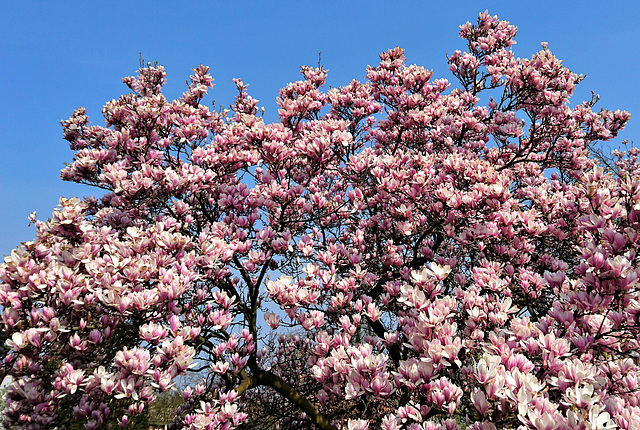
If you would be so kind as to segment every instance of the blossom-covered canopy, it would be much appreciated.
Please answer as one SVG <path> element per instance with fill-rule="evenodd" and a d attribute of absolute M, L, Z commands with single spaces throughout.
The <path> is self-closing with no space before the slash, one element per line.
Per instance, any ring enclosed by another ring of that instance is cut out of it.
<path fill-rule="evenodd" d="M 14 250 L 0 267 L 1 326 L 7 349 L 3 352 L 3 374 L 11 375 L 6 412 L 7 424 L 20 429 L 132 426 L 161 392 L 180 387 L 184 399 L 172 426 L 191 429 L 282 428 L 417 430 L 446 429 L 637 429 L 640 416 L 638 387 L 640 179 L 636 148 L 603 157 L 592 151 L 598 142 L 612 139 L 630 118 L 626 111 L 595 110 L 596 99 L 570 106 L 569 99 L 582 77 L 565 68 L 546 46 L 530 58 L 517 58 L 511 49 L 517 28 L 486 13 L 460 29 L 468 50 L 447 57 L 457 88 L 421 66 L 407 65 L 400 47 L 381 53 L 379 65 L 367 68 L 366 81 L 323 90 L 327 72 L 322 68 L 302 67 L 302 78 L 279 91 L 279 121 L 268 125 L 240 79 L 235 81 L 239 93 L 231 110 L 212 110 L 201 101 L 213 84 L 207 67 L 197 67 L 182 98 L 170 101 L 163 96 L 164 68 L 150 65 L 123 81 L 132 91 L 104 105 L 105 126 L 91 125 L 83 108 L 63 122 L 64 136 L 76 153 L 61 177 L 107 191 L 101 198 L 63 198 L 49 220 L 37 222 L 37 237 Z"/>

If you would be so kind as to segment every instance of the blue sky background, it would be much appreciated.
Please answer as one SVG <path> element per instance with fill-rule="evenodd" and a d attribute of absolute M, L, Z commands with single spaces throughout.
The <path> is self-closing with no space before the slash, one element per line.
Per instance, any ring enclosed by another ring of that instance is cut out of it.
<path fill-rule="evenodd" d="M 574 72 L 588 75 L 573 99 L 574 104 L 589 98 L 591 89 L 601 95 L 600 107 L 627 110 L 633 115 L 630 125 L 615 142 L 627 139 L 640 143 L 640 1 L 352 1 L 262 1 L 228 2 L 194 0 L 187 2 L 136 1 L 5 1 L 0 19 L 0 149 L 0 254 L 8 254 L 18 243 L 34 238 L 34 227 L 28 227 L 27 215 L 36 209 L 39 219 L 47 219 L 61 197 L 96 195 L 96 190 L 60 181 L 59 171 L 73 156 L 61 137 L 60 120 L 67 118 L 76 107 L 84 106 L 94 124 L 102 124 L 101 105 L 128 90 L 119 79 L 136 73 L 140 52 L 146 60 L 165 65 L 169 80 L 164 92 L 169 98 L 179 97 L 193 68 L 202 63 L 211 67 L 216 86 L 211 95 L 218 105 L 229 106 L 235 94 L 231 78 L 238 77 L 249 84 L 249 93 L 267 109 L 266 119 L 273 121 L 278 113 L 275 103 L 278 88 L 299 78 L 299 65 L 317 65 L 320 50 L 323 65 L 330 70 L 328 85 L 339 86 L 364 77 L 366 66 L 377 64 L 379 52 L 398 45 L 405 48 L 409 64 L 415 63 L 434 70 L 434 78 L 449 77 L 445 53 L 466 47 L 458 37 L 459 25 L 476 19 L 478 14 L 486 9 L 519 27 L 515 55 L 529 58 L 545 40 L 553 52 Z"/>

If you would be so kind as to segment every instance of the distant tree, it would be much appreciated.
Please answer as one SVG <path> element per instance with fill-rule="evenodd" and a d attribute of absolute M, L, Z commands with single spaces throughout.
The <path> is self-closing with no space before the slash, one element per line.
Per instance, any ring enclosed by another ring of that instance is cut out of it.
<path fill-rule="evenodd" d="M 2 385 L 4 386 L 0 386 L 0 429 L 5 429 L 4 424 L 3 426 L 5 415 L 4 411 L 6 407 L 6 402 L 5 398 L 7 389 L 6 386 Z"/>
<path fill-rule="evenodd" d="M 148 423 L 156 426 L 162 426 L 170 424 L 175 417 L 177 411 L 185 402 L 180 393 L 175 390 L 169 390 L 159 394 L 153 404 L 151 404 L 148 413 Z"/>
<path fill-rule="evenodd" d="M 448 60 L 457 88 L 418 65 L 407 66 L 400 47 L 381 54 L 379 65 L 367 68 L 366 81 L 324 91 L 325 69 L 302 67 L 303 80 L 289 84 L 278 93 L 279 121 L 266 125 L 243 81 L 235 80 L 239 93 L 232 108 L 215 113 L 200 102 L 213 84 L 206 67 L 196 67 L 187 91 L 178 100 L 168 101 L 162 94 L 164 68 L 149 65 L 124 81 L 132 92 L 104 105 L 105 127 L 90 124 L 83 108 L 63 122 L 64 136 L 76 153 L 61 177 L 106 191 L 104 198 L 62 199 L 50 220 L 37 221 L 37 237 L 14 250 L 0 267 L 1 333 L 8 338 L 3 370 L 11 376 L 6 413 L 10 428 L 99 428 L 142 425 L 154 400 L 168 401 L 174 429 L 370 429 L 633 429 L 640 422 L 639 359 L 640 187 L 638 149 L 604 155 L 614 162 L 615 174 L 603 171 L 593 145 L 614 138 L 630 117 L 625 111 L 594 110 L 595 99 L 571 107 L 568 100 L 582 78 L 564 67 L 545 45 L 529 59 L 516 58 L 511 49 L 517 28 L 484 12 L 475 23 L 460 27 L 468 52 L 455 51 Z M 201 382 L 186 385 L 180 399 L 165 393 L 185 375 L 202 375 Z"/>

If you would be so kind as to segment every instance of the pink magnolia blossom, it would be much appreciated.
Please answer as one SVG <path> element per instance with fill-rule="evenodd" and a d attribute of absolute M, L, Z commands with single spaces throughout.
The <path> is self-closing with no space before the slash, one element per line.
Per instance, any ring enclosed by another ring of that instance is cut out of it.
<path fill-rule="evenodd" d="M 268 124 L 243 80 L 234 80 L 238 94 L 229 110 L 212 111 L 204 100 L 214 83 L 207 66 L 196 67 L 184 94 L 174 101 L 164 97 L 165 69 L 149 64 L 123 81 L 131 91 L 103 106 L 104 125 L 92 125 L 82 107 L 61 124 L 74 155 L 61 178 L 104 190 L 102 198 L 62 198 L 49 220 L 28 219 L 36 225 L 36 238 L 12 251 L 0 266 L 0 321 L 3 339 L 2 374 L 12 376 L 7 395 L 6 423 L 9 428 L 129 427 L 162 392 L 185 384 L 172 429 L 282 428 L 428 430 L 527 428 L 634 429 L 640 418 L 640 282 L 640 150 L 633 148 L 597 157 L 593 145 L 613 139 L 629 120 L 629 113 L 595 108 L 596 98 L 579 104 L 569 100 L 583 77 L 566 68 L 546 46 L 528 58 L 515 57 L 516 27 L 485 12 L 459 29 L 466 46 L 447 57 L 453 80 L 437 79 L 424 66 L 408 65 L 401 47 L 382 52 L 379 63 L 367 68 L 365 81 L 326 89 L 327 70 L 303 66 L 300 80 L 288 84 L 278 93 L 278 121 Z"/>

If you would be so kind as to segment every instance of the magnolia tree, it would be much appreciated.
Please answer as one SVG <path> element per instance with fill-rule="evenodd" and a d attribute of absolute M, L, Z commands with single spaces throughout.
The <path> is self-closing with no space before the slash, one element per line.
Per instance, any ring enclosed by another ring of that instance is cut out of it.
<path fill-rule="evenodd" d="M 468 52 L 455 51 L 447 60 L 458 87 L 419 66 L 407 64 L 399 47 L 381 54 L 379 65 L 367 68 L 366 81 L 324 90 L 326 70 L 302 66 L 302 78 L 279 91 L 279 121 L 267 125 L 242 81 L 236 80 L 238 95 L 231 109 L 215 112 L 200 102 L 213 84 L 206 67 L 198 66 L 183 97 L 169 102 L 162 94 L 164 68 L 150 65 L 124 81 L 132 92 L 104 105 L 105 126 L 91 126 L 83 108 L 63 122 L 64 136 L 76 153 L 61 178 L 105 190 L 103 198 L 63 199 L 48 221 L 37 221 L 36 240 L 21 244 L 0 267 L 1 323 L 8 348 L 2 370 L 13 378 L 7 395 L 6 422 L 11 428 L 130 427 L 160 393 L 189 381 L 172 426 L 191 429 L 280 428 L 419 430 L 444 429 L 635 429 L 640 421 L 639 367 L 640 169 L 636 149 L 611 154 L 608 168 L 593 153 L 593 144 L 613 138 L 629 119 L 627 111 L 594 110 L 595 99 L 571 106 L 568 100 L 582 77 L 567 69 L 545 46 L 529 59 L 516 58 L 511 49 L 517 28 L 485 13 L 459 30 Z"/>

